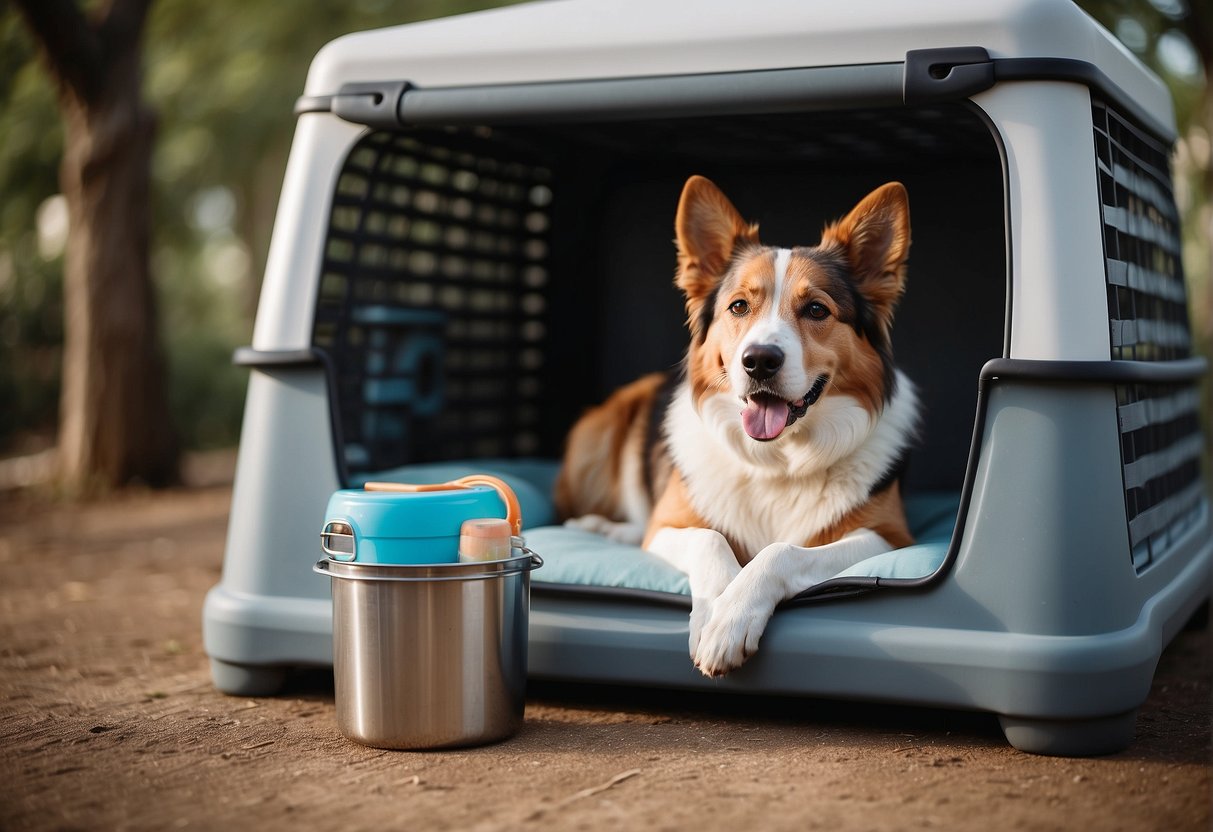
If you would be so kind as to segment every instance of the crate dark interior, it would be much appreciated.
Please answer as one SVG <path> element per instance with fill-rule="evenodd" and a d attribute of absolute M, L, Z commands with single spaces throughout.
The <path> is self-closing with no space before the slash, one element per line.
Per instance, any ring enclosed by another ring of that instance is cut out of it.
<path fill-rule="evenodd" d="M 1181 253 L 1180 223 L 1173 196 L 1168 149 L 1103 101 L 1095 101 L 1092 109 L 1105 247 L 1111 353 L 1116 360 L 1158 361 L 1184 359 L 1192 354 Z M 1117 389 L 1126 506 L 1133 563 L 1139 572 L 1153 563 L 1198 522 L 1205 506 L 1200 463 L 1204 441 L 1199 417 L 1200 399 L 1197 385 L 1125 385 Z"/>
<path fill-rule="evenodd" d="M 748 220 L 759 222 L 764 243 L 788 246 L 815 244 L 823 227 L 885 181 L 900 180 L 909 190 L 913 231 L 908 288 L 893 331 L 896 361 L 919 387 L 926 410 L 922 440 L 909 465 L 909 485 L 924 489 L 960 489 L 975 412 L 977 375 L 984 361 L 1003 353 L 1006 284 L 1005 203 L 1001 156 L 985 122 L 964 105 L 919 108 L 513 127 L 498 126 L 369 133 L 352 152 L 338 181 L 317 307 L 314 341 L 332 360 L 344 465 L 351 474 L 425 461 L 512 456 L 559 456 L 564 435 L 579 413 L 637 375 L 678 365 L 687 343 L 682 299 L 674 287 L 673 219 L 683 181 L 696 172 L 715 180 Z"/>

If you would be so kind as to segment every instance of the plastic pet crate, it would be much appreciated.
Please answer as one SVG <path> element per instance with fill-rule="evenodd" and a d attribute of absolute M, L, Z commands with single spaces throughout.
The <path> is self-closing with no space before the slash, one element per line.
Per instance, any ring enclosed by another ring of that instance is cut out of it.
<path fill-rule="evenodd" d="M 372 478 L 440 479 L 480 469 L 506 476 L 520 493 L 532 545 L 549 563 L 534 575 L 528 669 L 533 677 L 900 702 L 994 712 L 1017 748 L 1082 755 L 1125 748 L 1162 648 L 1209 595 L 1213 557 L 1198 397 L 1206 363 L 1192 354 L 1168 154 L 1176 131 L 1166 88 L 1068 0 L 753 5 L 650 3 L 626 11 L 609 1 L 543 3 L 346 36 L 323 48 L 311 66 L 283 188 L 252 344 L 236 356 L 251 372 L 222 581 L 206 598 L 203 629 L 217 687 L 233 693 L 272 693 L 288 668 L 331 663 L 329 586 L 310 572 L 330 492 Z M 566 432 L 583 409 L 643 372 L 677 366 L 688 344 L 681 298 L 673 287 L 672 221 L 683 181 L 697 172 L 715 180 L 771 244 L 807 244 L 872 188 L 894 178 L 908 186 L 914 238 L 907 289 L 893 332 L 896 362 L 915 381 L 925 405 L 924 429 L 903 482 L 922 569 L 840 575 L 777 610 L 756 656 L 721 682 L 700 677 L 687 656 L 688 597 L 638 551 L 556 527 L 548 493 Z"/>

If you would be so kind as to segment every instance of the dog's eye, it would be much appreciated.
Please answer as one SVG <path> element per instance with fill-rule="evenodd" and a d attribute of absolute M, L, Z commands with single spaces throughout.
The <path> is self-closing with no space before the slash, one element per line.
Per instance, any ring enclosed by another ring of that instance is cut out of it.
<path fill-rule="evenodd" d="M 807 311 L 808 316 L 815 320 L 822 320 L 830 316 L 830 309 L 821 303 L 815 301 L 808 304 Z"/>
<path fill-rule="evenodd" d="M 749 312 L 749 306 L 747 301 L 739 299 L 731 303 L 728 310 L 735 316 L 742 316 Z"/>

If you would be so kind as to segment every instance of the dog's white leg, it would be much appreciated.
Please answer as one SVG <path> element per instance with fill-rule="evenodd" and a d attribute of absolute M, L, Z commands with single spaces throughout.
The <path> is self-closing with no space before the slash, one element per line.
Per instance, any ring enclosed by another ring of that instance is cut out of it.
<path fill-rule="evenodd" d="M 648 547 L 649 551 L 688 576 L 692 597 L 692 608 L 689 624 L 689 652 L 692 658 L 696 655 L 704 624 L 710 618 L 714 602 L 742 570 L 728 542 L 718 531 L 699 528 L 664 528 L 658 531 Z"/>
<path fill-rule="evenodd" d="M 860 561 L 891 549 L 888 543 L 872 530 L 861 529 L 825 546 L 807 548 L 785 543 L 774 543 L 764 548 L 746 565 L 712 605 L 710 618 L 704 626 L 697 649 L 693 653 L 694 663 L 707 676 L 720 676 L 738 667 L 757 650 L 759 641 L 770 617 L 779 603 Z"/>
<path fill-rule="evenodd" d="M 614 521 L 600 515 L 592 514 L 580 517 L 567 519 L 563 525 L 599 534 L 613 541 L 629 545 L 639 546 L 643 540 L 646 529 L 644 523 L 635 523 Z"/>

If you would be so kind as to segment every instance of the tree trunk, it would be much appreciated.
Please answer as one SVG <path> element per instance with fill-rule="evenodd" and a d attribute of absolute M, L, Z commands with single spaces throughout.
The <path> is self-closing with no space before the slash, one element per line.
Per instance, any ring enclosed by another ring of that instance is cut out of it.
<path fill-rule="evenodd" d="M 88 22 L 72 2 L 19 1 L 60 84 L 60 102 L 65 124 L 65 146 L 59 180 L 69 208 L 70 230 L 65 259 L 65 336 L 58 449 L 61 485 L 71 493 L 94 492 L 138 481 L 155 486 L 174 483 L 178 477 L 179 448 L 169 419 L 165 366 L 157 325 L 156 302 L 150 270 L 150 171 L 155 118 L 142 99 L 139 37 L 147 10 L 147 0 L 111 0 Z"/>
<path fill-rule="evenodd" d="M 66 321 L 59 443 L 61 478 L 68 490 L 106 488 L 141 480 L 152 485 L 170 484 L 177 478 L 177 444 L 170 424 L 165 386 L 165 367 L 158 334 L 155 296 L 149 266 L 149 229 L 150 165 L 155 117 L 140 101 L 137 55 L 128 55 L 110 71 L 104 94 L 94 105 L 65 101 L 65 151 L 60 173 L 61 186 L 67 200 L 72 231 L 67 245 L 64 282 Z"/>

